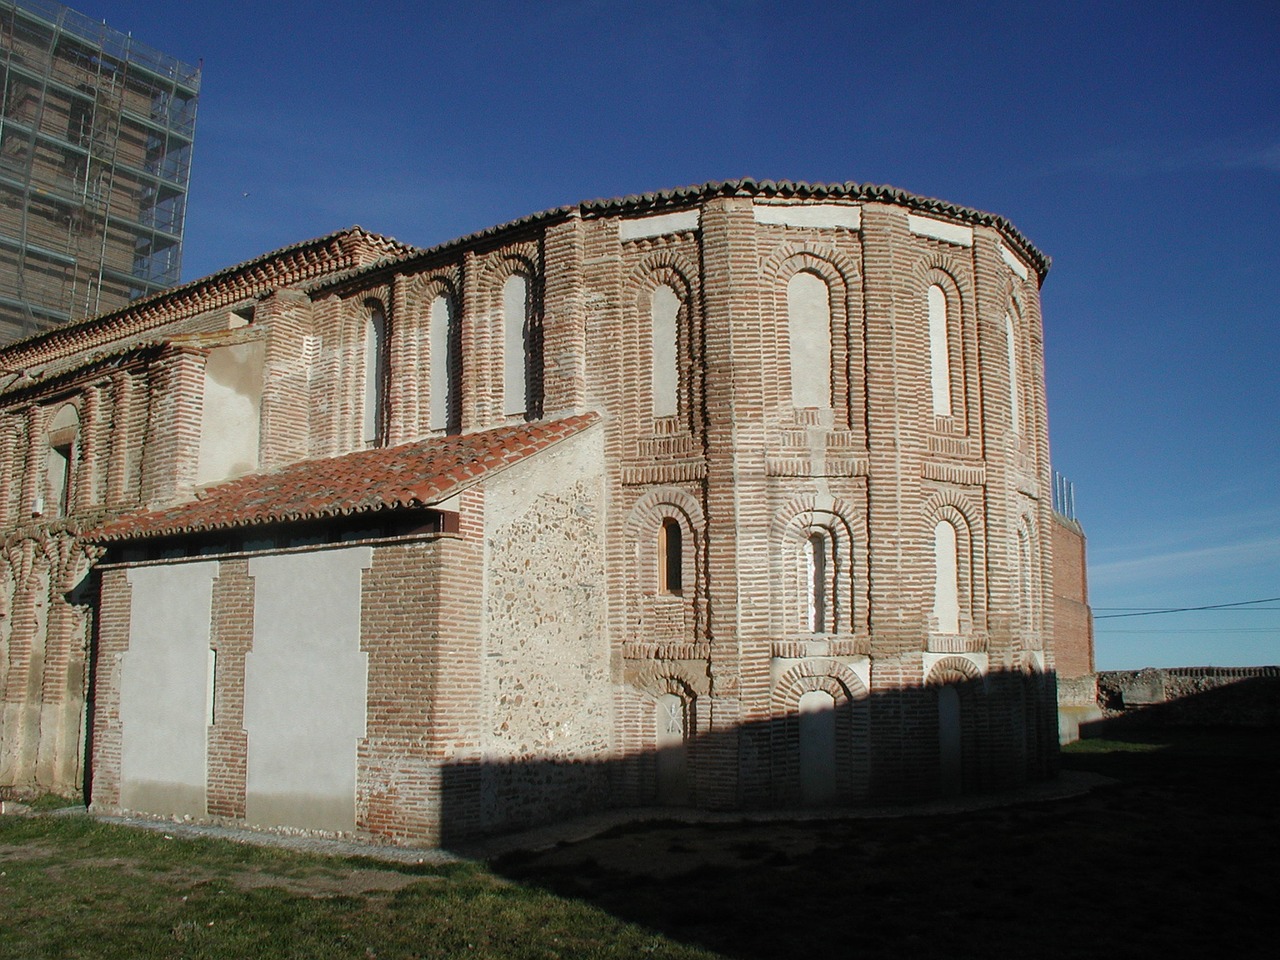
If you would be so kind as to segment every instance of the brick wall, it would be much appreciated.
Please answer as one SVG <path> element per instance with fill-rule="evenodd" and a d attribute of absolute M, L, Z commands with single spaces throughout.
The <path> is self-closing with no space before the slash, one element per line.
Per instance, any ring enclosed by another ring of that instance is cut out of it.
<path fill-rule="evenodd" d="M 65 336 L 46 342 L 51 386 L 25 387 L 0 409 L 0 459 L 8 464 L 7 530 L 21 524 L 43 464 L 42 423 L 64 396 L 82 396 L 83 479 L 85 526 L 128 507 L 192 495 L 203 349 L 226 331 L 229 309 L 253 291 L 255 325 L 267 339 L 260 458 L 264 468 L 363 448 L 364 322 L 376 302 L 388 321 L 387 443 L 431 436 L 430 301 L 449 295 L 460 322 L 460 426 L 465 432 L 504 423 L 502 283 L 515 271 L 529 276 L 542 415 L 589 407 L 605 415 L 590 460 L 599 477 L 584 488 L 530 466 L 526 519 L 508 518 L 488 487 L 463 495 L 461 533 L 417 554 L 384 548 L 366 578 L 363 647 L 384 673 L 370 674 L 370 732 L 360 746 L 358 816 L 367 828 L 397 838 L 438 839 L 432 809 L 456 811 L 459 834 L 522 821 L 581 799 L 581 780 L 556 765 L 583 752 L 596 764 L 653 753 L 659 700 L 675 693 L 686 709 L 692 800 L 715 808 L 796 798 L 799 697 L 822 689 L 847 710 L 835 774 L 846 796 L 936 793 L 939 774 L 938 689 L 958 687 L 964 786 L 976 788 L 1044 774 L 1053 764 L 1040 713 L 1053 670 L 1073 670 L 1078 610 L 1055 599 L 1056 556 L 1069 557 L 1050 514 L 1039 285 L 1045 263 L 1010 226 L 990 217 L 879 189 L 805 190 L 749 184 L 565 209 L 382 265 L 318 251 L 304 270 L 291 250 L 233 279 L 212 279 L 138 315 L 85 327 L 78 361 Z M 827 284 L 830 321 L 829 405 L 796 409 L 792 399 L 787 283 L 803 271 Z M 677 415 L 654 418 L 650 300 L 660 284 L 679 299 Z M 959 631 L 942 631 L 933 617 L 934 526 L 942 520 L 957 529 Z M 927 289 L 936 283 L 947 297 L 951 415 L 932 413 Z M 546 738 L 548 702 L 516 688 L 533 676 L 547 690 L 589 701 L 592 735 L 563 747 Z M 815 530 L 830 538 L 829 629 L 808 630 L 805 545 Z M 604 803 L 653 799 L 656 767 L 649 760 L 586 776 Z M 211 731 L 210 754 L 223 758 L 210 804 L 238 816 L 234 693 L 224 729 Z M 681 525 L 686 588 L 670 594 L 657 583 L 657 542 L 664 520 Z M 581 507 L 598 523 L 599 546 L 544 555 L 542 540 L 577 529 Z M 378 691 L 402 686 L 426 733 L 408 734 Z M 231 658 L 245 642 L 243 622 L 214 622 Z M 568 586 L 590 560 L 589 618 Z M 590 638 L 591 668 L 564 658 L 572 637 Z M 251 589 L 226 560 L 217 595 Z M 118 351 L 122 369 L 98 372 L 89 348 Z M 9 645 L 10 671 L 25 671 L 21 630 Z M 12 363 L 40 360 L 28 345 Z"/>

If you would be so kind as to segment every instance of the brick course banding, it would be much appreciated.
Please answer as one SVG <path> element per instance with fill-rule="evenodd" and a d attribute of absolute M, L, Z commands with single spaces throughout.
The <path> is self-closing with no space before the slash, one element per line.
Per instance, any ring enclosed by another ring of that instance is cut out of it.
<path fill-rule="evenodd" d="M 371 558 L 335 636 L 346 662 L 366 664 L 362 695 L 315 663 L 317 688 L 347 691 L 334 711 L 363 721 L 363 733 L 334 756 L 354 756 L 354 832 L 397 843 L 438 844 L 584 811 L 678 796 L 707 809 L 900 798 L 994 788 L 1051 775 L 1056 765 L 1054 665 L 1081 659 L 1055 650 L 1055 616 L 1080 610 L 1054 601 L 1054 544 L 1038 291 L 1049 261 L 1004 219 L 884 187 L 741 180 L 561 208 L 419 251 L 356 228 L 270 254 L 115 313 L 0 350 L 0 368 L 26 371 L 0 389 L 0 620 L 6 743 L 0 786 L 76 791 L 87 755 L 94 806 L 118 809 L 128 728 L 120 722 L 120 668 L 133 629 L 155 629 L 164 611 L 132 609 L 126 570 L 215 560 L 210 630 L 212 724 L 201 750 L 208 818 L 244 820 L 255 742 L 245 729 L 245 660 L 266 628 L 304 664 L 307 636 L 267 617 L 248 559 L 291 558 L 367 545 Z M 195 485 L 200 445 L 220 428 L 203 406 L 211 352 L 261 340 L 260 390 L 231 395 L 254 408 L 260 429 L 256 462 L 209 485 Z M 831 357 L 808 374 L 826 378 L 829 405 L 794 407 L 787 284 L 803 271 L 827 288 Z M 49 456 L 45 425 L 69 401 L 81 417 L 69 516 L 33 515 Z M 515 273 L 528 278 L 529 411 L 505 410 L 503 283 Z M 651 299 L 664 286 L 678 299 L 674 411 L 655 418 Z M 433 423 L 432 306 L 443 295 L 457 320 L 451 429 Z M 370 450 L 364 441 L 365 327 L 373 310 L 385 317 L 388 376 L 380 388 L 386 429 Z M 933 414 L 927 289 L 944 291 L 951 414 Z M 934 612 L 936 524 L 956 529 L 956 629 L 943 630 Z M 286 770 L 262 806 L 305 825 L 328 816 Z M 662 524 L 679 525 L 683 579 L 677 592 L 658 581 Z M 89 752 L 68 758 L 71 719 L 91 695 Z M 1005 315 L 1013 318 L 1018 416 L 1015 425 Z M 810 574 L 812 537 L 825 538 L 822 573 Z M 84 650 L 93 636 L 93 690 L 85 690 Z M 815 633 L 809 607 L 822 603 L 826 619 Z M 72 590 L 105 549 L 87 589 Z"/>

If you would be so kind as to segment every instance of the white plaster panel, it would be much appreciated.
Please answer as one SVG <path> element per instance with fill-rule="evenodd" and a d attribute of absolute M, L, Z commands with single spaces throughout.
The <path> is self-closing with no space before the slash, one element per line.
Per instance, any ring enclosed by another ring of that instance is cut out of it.
<path fill-rule="evenodd" d="M 354 829 L 357 744 L 366 731 L 367 654 L 360 649 L 362 571 L 371 565 L 372 547 L 350 548 L 259 557 L 250 560 L 249 571 L 255 582 L 254 642 L 245 664 L 244 725 L 248 735 L 246 816 L 251 823 L 335 831 Z"/>
<path fill-rule="evenodd" d="M 792 276 L 787 287 L 792 402 L 797 407 L 825 408 L 830 406 L 831 372 L 830 290 L 826 282 L 815 274 L 803 271 Z"/>
<path fill-rule="evenodd" d="M 971 227 L 913 214 L 908 214 L 908 226 L 910 231 L 915 234 L 970 248 L 973 244 L 973 231 Z"/>
<path fill-rule="evenodd" d="M 1012 271 L 1024 281 L 1028 279 L 1029 275 L 1028 269 L 1002 242 L 999 247 L 1002 260 L 1010 267 Z"/>
<path fill-rule="evenodd" d="M 527 278 L 519 274 L 514 274 L 505 281 L 503 289 L 504 357 L 504 413 L 509 415 L 524 413 L 527 407 L 527 364 L 529 297 Z"/>
<path fill-rule="evenodd" d="M 444 295 L 439 295 L 433 301 L 430 309 L 429 338 L 430 360 L 429 401 L 429 427 L 434 430 L 448 427 L 450 374 L 449 365 L 449 346 L 452 321 L 452 307 L 450 299 Z"/>
<path fill-rule="evenodd" d="M 927 293 L 930 347 L 932 405 L 934 416 L 948 416 L 952 415 L 947 307 L 944 291 L 936 284 L 930 286 Z"/>
<path fill-rule="evenodd" d="M 935 566 L 935 578 L 934 601 L 932 612 L 938 633 L 953 635 L 959 633 L 959 602 L 957 536 L 955 527 L 944 519 L 936 524 L 934 542 Z"/>
<path fill-rule="evenodd" d="M 1004 319 L 1010 398 L 1010 415 L 1012 432 L 1016 435 L 1021 433 L 1021 415 L 1019 405 L 1019 390 L 1018 373 L 1019 365 L 1016 336 L 1012 317 L 1006 313 Z"/>
<path fill-rule="evenodd" d="M 204 816 L 206 812 L 207 701 L 212 585 L 218 571 L 217 561 L 138 567 L 127 572 L 131 589 L 130 642 L 121 662 L 120 715 L 122 730 L 121 773 L 121 804 L 124 808 L 162 814 Z"/>
<path fill-rule="evenodd" d="M 652 375 L 653 417 L 675 416 L 678 412 L 679 375 L 677 349 L 677 333 L 680 302 L 674 290 L 667 285 L 660 285 L 653 290 L 651 306 L 652 340 Z"/>
<path fill-rule="evenodd" d="M 263 381 L 264 344 L 260 340 L 213 349 L 206 362 L 200 448 L 196 481 L 201 484 L 237 477 L 252 471 L 258 466 L 260 410 Z"/>
<path fill-rule="evenodd" d="M 700 222 L 700 213 L 698 209 L 622 220 L 619 225 L 619 236 L 621 241 L 628 241 L 648 238 L 698 229 Z"/>
<path fill-rule="evenodd" d="M 839 204 L 756 204 L 753 209 L 755 222 L 762 224 L 782 225 L 801 227 L 861 229 L 861 207 Z"/>
<path fill-rule="evenodd" d="M 841 662 L 858 677 L 867 691 L 871 692 L 871 665 L 870 658 L 866 656 L 855 656 L 857 657 L 842 658 Z"/>

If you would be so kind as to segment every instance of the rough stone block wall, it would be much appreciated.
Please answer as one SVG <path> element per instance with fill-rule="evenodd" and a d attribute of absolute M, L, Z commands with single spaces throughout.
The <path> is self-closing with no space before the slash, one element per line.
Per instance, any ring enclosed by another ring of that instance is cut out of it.
<path fill-rule="evenodd" d="M 1103 709 L 1104 719 L 1081 727 L 1083 736 L 1101 736 L 1131 728 L 1147 729 L 1190 727 L 1280 727 L 1280 666 L 1237 668 L 1201 667 L 1173 668 L 1150 668 L 1134 671 L 1104 671 L 1097 674 L 1098 705 Z"/>
<path fill-rule="evenodd" d="M 479 776 L 481 816 L 486 829 L 512 828 L 611 803 L 606 762 L 613 758 L 613 689 L 610 681 L 608 633 L 604 618 L 603 516 L 599 428 L 515 467 L 486 484 L 488 576 L 485 591 L 483 721 Z"/>

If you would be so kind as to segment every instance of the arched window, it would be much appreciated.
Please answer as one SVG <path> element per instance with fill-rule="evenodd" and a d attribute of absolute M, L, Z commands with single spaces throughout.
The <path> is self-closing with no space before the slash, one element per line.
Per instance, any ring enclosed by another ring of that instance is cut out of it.
<path fill-rule="evenodd" d="M 45 478 L 41 500 L 33 512 L 55 517 L 62 517 L 69 513 L 74 502 L 74 466 L 78 457 L 79 425 L 79 415 L 74 405 L 66 403 L 57 413 L 48 425 Z"/>
<path fill-rule="evenodd" d="M 809 271 L 800 271 L 793 276 L 787 285 L 787 297 L 790 355 L 791 393 L 793 405 L 798 408 L 825 408 L 831 405 L 831 357 L 832 353 L 830 291 L 826 281 Z"/>
<path fill-rule="evenodd" d="M 363 442 L 367 446 L 380 446 L 385 442 L 387 413 L 386 406 L 386 386 L 388 367 L 386 325 L 385 314 L 381 305 L 371 301 L 365 321 Z"/>
<path fill-rule="evenodd" d="M 1011 315 L 1006 313 L 1004 320 L 1007 351 L 1010 399 L 1010 414 L 1012 430 L 1016 434 L 1021 434 L 1021 413 L 1019 393 L 1020 389 L 1018 372 L 1019 366 L 1019 356 L 1017 348 L 1015 326 Z"/>
<path fill-rule="evenodd" d="M 960 606 L 958 544 L 957 530 L 953 524 L 945 519 L 936 523 L 934 535 L 935 579 L 933 614 L 934 628 L 938 633 L 954 635 L 960 632 Z"/>
<path fill-rule="evenodd" d="M 677 342 L 678 334 L 678 318 L 681 302 L 675 290 L 664 284 L 654 288 L 651 301 L 652 343 L 652 393 L 653 414 L 654 418 L 674 416 L 678 414 L 679 375 Z"/>
<path fill-rule="evenodd" d="M 683 533 L 679 521 L 673 518 L 665 518 L 659 532 L 658 557 L 658 571 L 659 589 L 666 594 L 681 595 L 683 591 Z"/>
<path fill-rule="evenodd" d="M 528 420 L 540 415 L 539 407 L 541 384 L 540 336 L 535 323 L 529 278 L 523 274 L 516 273 L 506 279 L 503 288 L 504 356 L 504 413 L 509 416 L 523 416 Z"/>
<path fill-rule="evenodd" d="M 827 539 L 822 533 L 814 532 L 808 538 L 806 544 L 807 576 L 808 582 L 808 616 L 810 631 L 814 633 L 823 633 L 827 631 L 827 615 L 828 585 L 827 570 L 828 562 Z"/>
<path fill-rule="evenodd" d="M 430 396 L 429 427 L 433 430 L 444 430 L 451 433 L 460 431 L 461 411 L 461 354 L 460 331 L 453 300 L 445 294 L 441 294 L 432 301 L 430 313 L 429 347 L 430 353 Z"/>
<path fill-rule="evenodd" d="M 932 409 L 935 416 L 952 416 L 950 349 L 946 296 L 940 285 L 932 284 L 927 291 L 931 374 Z"/>
<path fill-rule="evenodd" d="M 846 512 L 847 504 L 815 506 L 811 504 L 795 512 L 788 506 L 776 519 L 779 574 L 771 588 L 776 613 L 775 628 L 780 636 L 794 641 L 817 635 L 832 636 L 854 634 L 866 629 L 866 593 L 865 554 L 859 547 L 866 534 L 860 529 L 856 535 Z"/>

